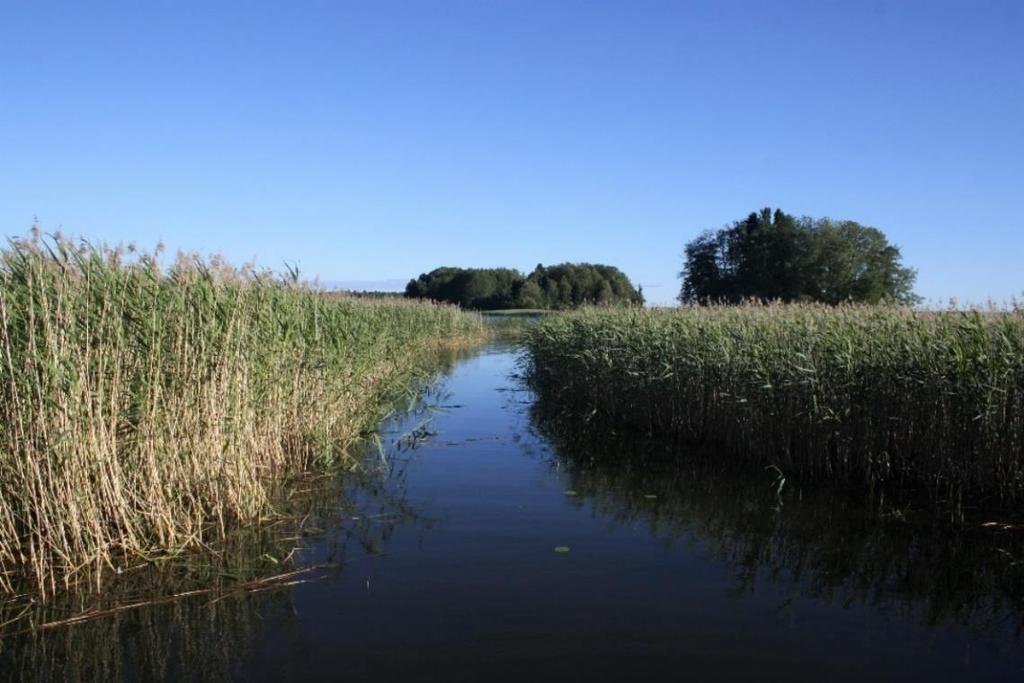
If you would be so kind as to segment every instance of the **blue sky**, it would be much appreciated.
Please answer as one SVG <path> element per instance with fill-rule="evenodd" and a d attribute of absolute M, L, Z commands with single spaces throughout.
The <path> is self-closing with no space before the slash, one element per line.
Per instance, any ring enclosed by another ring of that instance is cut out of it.
<path fill-rule="evenodd" d="M 1004 299 L 1024 292 L 1022 201 L 1024 186 L 1024 2 L 1002 2 L 665 2 L 475 1 L 59 3 L 0 0 L 0 222 L 5 234 L 24 234 L 37 215 L 42 226 L 98 240 L 197 249 L 278 268 L 286 261 L 327 281 L 400 282 L 440 265 L 533 267 L 537 262 L 590 261 L 617 264 L 659 304 L 675 297 L 684 242 L 766 205 L 792 213 L 853 219 L 883 229 L 920 272 L 917 291 L 933 301 Z"/>

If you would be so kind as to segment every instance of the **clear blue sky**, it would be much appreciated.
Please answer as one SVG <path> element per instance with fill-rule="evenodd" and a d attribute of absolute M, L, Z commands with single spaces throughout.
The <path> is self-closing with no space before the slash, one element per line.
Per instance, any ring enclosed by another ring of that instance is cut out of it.
<path fill-rule="evenodd" d="M 42 226 L 99 240 L 200 249 L 279 268 L 286 260 L 327 281 L 402 281 L 439 265 L 533 267 L 537 262 L 592 261 L 619 265 L 659 304 L 674 298 L 683 244 L 705 228 L 715 228 L 768 204 L 798 214 L 852 219 L 884 229 L 919 273 L 918 292 L 931 299 L 1005 299 L 1024 290 L 1024 2 L 871 2 L 645 2 L 496 1 L 234 2 L 99 3 L 0 0 L 0 222 L 6 235 L 24 233 L 37 215 Z"/>

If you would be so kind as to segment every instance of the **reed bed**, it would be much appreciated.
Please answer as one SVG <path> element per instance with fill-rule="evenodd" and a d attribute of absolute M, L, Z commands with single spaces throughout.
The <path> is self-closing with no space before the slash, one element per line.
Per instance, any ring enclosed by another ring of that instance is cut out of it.
<path fill-rule="evenodd" d="M 88 580 L 98 587 L 104 574 L 131 561 L 206 545 L 235 526 L 272 518 L 276 491 L 289 477 L 344 461 L 349 448 L 373 425 L 391 396 L 411 384 L 437 346 L 468 344 L 484 335 L 481 319 L 448 306 L 398 300 L 372 301 L 327 296 L 288 277 L 229 267 L 220 260 L 180 255 L 172 267 L 160 267 L 156 254 L 140 255 L 59 239 L 35 239 L 12 241 L 0 259 L 0 593 L 29 588 L 45 597 Z"/>
<path fill-rule="evenodd" d="M 705 307 L 668 311 L 592 309 L 545 319 L 527 334 L 529 380 L 542 397 L 579 421 L 594 421 L 685 442 L 711 444 L 718 456 L 777 468 L 786 475 L 865 484 L 870 490 L 922 492 L 956 507 L 1014 504 L 1024 498 L 1024 310 L 928 312 L 896 307 L 789 305 L 750 305 L 738 307 Z"/>

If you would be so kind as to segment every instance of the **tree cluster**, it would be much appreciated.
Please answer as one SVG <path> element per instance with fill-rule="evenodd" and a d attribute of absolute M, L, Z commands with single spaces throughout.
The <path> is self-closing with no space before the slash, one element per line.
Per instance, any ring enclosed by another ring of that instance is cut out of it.
<path fill-rule="evenodd" d="M 779 210 L 766 208 L 727 228 L 706 232 L 686 245 L 684 266 L 680 275 L 683 281 L 679 298 L 682 303 L 736 303 L 747 300 L 780 301 L 813 301 L 837 304 L 850 301 L 872 303 L 887 301 L 914 303 L 919 299 L 912 291 L 917 272 L 902 265 L 900 250 L 891 244 L 880 230 L 850 221 L 835 221 L 825 218 L 796 218 Z"/>
<path fill-rule="evenodd" d="M 465 308 L 484 310 L 511 309 L 566 309 L 586 305 L 604 305 L 643 304 L 642 292 L 634 287 L 626 275 L 613 266 L 586 263 L 576 264 L 567 263 L 548 267 L 539 264 L 529 275 L 507 268 L 466 268 L 441 267 L 408 282 L 404 296 L 411 298 L 425 298 L 457 304 Z"/>

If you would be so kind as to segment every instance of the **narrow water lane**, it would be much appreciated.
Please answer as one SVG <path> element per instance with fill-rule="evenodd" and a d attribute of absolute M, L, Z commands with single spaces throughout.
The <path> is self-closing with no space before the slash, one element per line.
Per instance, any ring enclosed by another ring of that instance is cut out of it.
<path fill-rule="evenodd" d="M 313 678 L 473 680 L 686 678 L 693 680 L 1003 680 L 1021 675 L 1024 659 L 1009 622 L 978 636 L 954 618 L 928 626 L 929 610 L 943 597 L 901 592 L 900 581 L 913 583 L 914 578 L 894 575 L 858 594 L 811 566 L 788 565 L 765 549 L 825 542 L 844 535 L 773 539 L 764 546 L 741 537 L 756 532 L 729 522 L 729 513 L 665 497 L 687 497 L 687 489 L 629 476 L 593 477 L 566 461 L 531 425 L 530 396 L 516 376 L 516 348 L 498 345 L 460 364 L 446 384 L 442 412 L 431 416 L 425 444 L 392 457 L 402 458 L 401 497 L 421 518 L 393 528 L 377 559 L 352 563 L 327 582 L 297 588 L 294 599 L 295 613 L 266 631 L 243 667 L 246 675 L 286 676 L 301 670 Z M 838 546 L 798 548 L 806 557 L 864 551 Z M 769 505 L 752 514 L 766 519 L 765 536 L 780 535 Z M 399 435 L 423 421 L 416 415 L 392 432 Z M 1012 614 L 994 612 L 981 618 L 1008 619 Z M 881 556 L 867 562 L 894 562 Z M 737 501 L 721 500 L 722 509 Z"/>
<path fill-rule="evenodd" d="M 206 599 L 84 625 L 73 631 L 28 642 L 6 674 L 25 673 L 26 661 L 55 678 L 74 669 L 81 679 L 231 677 L 240 680 L 633 680 L 637 679 L 863 681 L 1021 680 L 1024 657 L 1017 631 L 1022 619 L 1018 575 L 1006 575 L 991 546 L 963 548 L 942 537 L 860 520 L 848 525 L 832 505 L 802 498 L 780 509 L 773 504 L 768 473 L 751 483 L 681 468 L 661 469 L 638 464 L 625 445 L 609 443 L 603 458 L 584 449 L 558 448 L 532 412 L 533 398 L 517 376 L 517 347 L 497 344 L 457 364 L 430 399 L 436 406 L 386 423 L 381 460 L 384 473 L 350 488 L 336 527 L 311 536 L 304 562 L 339 561 L 314 581 L 257 596 L 213 602 Z"/>

